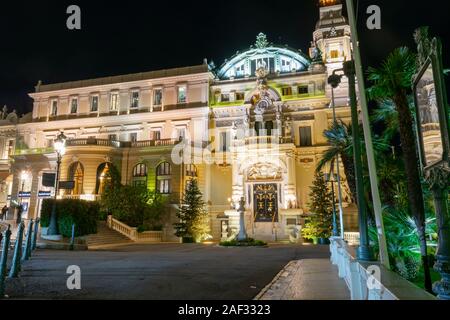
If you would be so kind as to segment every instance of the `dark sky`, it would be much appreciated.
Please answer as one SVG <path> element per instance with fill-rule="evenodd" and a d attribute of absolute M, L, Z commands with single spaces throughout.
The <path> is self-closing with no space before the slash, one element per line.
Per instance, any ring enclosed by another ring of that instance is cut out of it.
<path fill-rule="evenodd" d="M 200 64 L 205 57 L 219 65 L 238 50 L 246 49 L 253 43 L 258 32 L 265 32 L 271 42 L 289 45 L 307 52 L 318 17 L 318 0 L 256 1 L 252 0 L 146 1 L 121 1 L 119 5 L 110 1 L 64 1 L 14 1 L 1 1 L 0 8 L 0 106 L 5 104 L 22 112 L 31 111 L 31 101 L 27 96 L 39 79 L 46 83 L 50 83 Z M 403 0 L 359 0 L 359 28 L 365 66 L 375 65 L 394 48 L 403 45 L 414 47 L 412 36 L 414 29 L 421 25 L 429 25 L 433 34 L 444 38 L 445 66 L 450 66 L 450 13 L 448 0 L 409 1 Z M 382 31 L 370 31 L 365 28 L 366 9 L 369 4 L 379 4 L 382 10 Z M 82 31 L 69 31 L 66 27 L 66 8 L 73 3 L 82 8 Z"/>

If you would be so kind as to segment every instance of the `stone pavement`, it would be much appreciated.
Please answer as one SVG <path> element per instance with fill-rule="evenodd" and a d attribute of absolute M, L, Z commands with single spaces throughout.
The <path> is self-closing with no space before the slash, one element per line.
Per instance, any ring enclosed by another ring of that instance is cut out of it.
<path fill-rule="evenodd" d="M 107 299 L 122 300 L 126 299 L 153 300 L 251 300 L 292 260 L 323 259 L 328 261 L 330 254 L 329 246 L 310 246 L 302 245 L 272 244 L 265 248 L 227 248 L 212 244 L 152 244 L 150 245 L 131 245 L 92 251 L 64 251 L 39 249 L 34 252 L 31 260 L 25 263 L 19 279 L 7 279 L 6 293 L 13 299 L 64 299 L 68 300 Z M 68 278 L 67 267 L 73 265 L 80 266 L 82 290 L 68 290 L 66 283 Z"/>
<path fill-rule="evenodd" d="M 344 281 L 338 277 L 338 273 L 337 268 L 332 265 L 329 259 L 307 259 L 301 260 L 291 261 L 259 295 L 254 300 L 350 300 L 350 293 Z"/>

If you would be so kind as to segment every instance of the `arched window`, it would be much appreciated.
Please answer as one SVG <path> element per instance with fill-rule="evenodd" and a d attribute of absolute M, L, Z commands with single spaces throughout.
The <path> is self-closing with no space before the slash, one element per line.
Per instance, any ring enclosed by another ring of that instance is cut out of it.
<path fill-rule="evenodd" d="M 136 186 L 147 186 L 147 178 L 148 172 L 147 167 L 145 164 L 139 163 L 141 164 L 137 164 L 133 169 L 133 185 Z"/>
<path fill-rule="evenodd" d="M 194 165 L 192 164 L 188 164 L 190 165 L 186 165 L 186 177 L 191 177 L 193 178 L 198 176 L 197 169 L 198 168 Z"/>
<path fill-rule="evenodd" d="M 170 163 L 166 162 L 161 162 L 163 163 L 159 164 L 156 170 L 156 191 L 162 194 L 167 194 L 171 193 L 171 179 L 172 169 Z"/>
<path fill-rule="evenodd" d="M 74 188 L 72 191 L 72 195 L 79 195 L 83 194 L 83 188 L 84 170 L 83 165 L 79 162 L 74 162 L 74 163 L 70 165 L 69 170 L 68 177 L 70 181 L 74 181 Z"/>
<path fill-rule="evenodd" d="M 112 165 L 111 163 L 103 163 L 98 167 L 97 172 L 97 173 L 96 194 L 101 195 L 105 190 L 107 183 L 111 181 L 111 177 L 110 172 Z"/>

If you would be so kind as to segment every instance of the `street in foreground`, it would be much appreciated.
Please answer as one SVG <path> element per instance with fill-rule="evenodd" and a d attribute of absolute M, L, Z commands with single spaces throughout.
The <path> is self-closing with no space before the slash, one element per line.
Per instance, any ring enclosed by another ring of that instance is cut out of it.
<path fill-rule="evenodd" d="M 149 299 L 200 300 L 253 299 L 291 260 L 308 259 L 329 259 L 329 246 L 274 245 L 267 248 L 224 248 L 213 245 L 193 245 L 159 244 L 155 245 L 126 246 L 109 250 L 68 252 L 64 251 L 38 250 L 30 261 L 24 267 L 19 279 L 9 284 L 8 292 L 11 299 Z M 67 268 L 72 265 L 81 267 L 81 290 L 68 290 L 66 284 L 69 274 L 66 274 Z"/>

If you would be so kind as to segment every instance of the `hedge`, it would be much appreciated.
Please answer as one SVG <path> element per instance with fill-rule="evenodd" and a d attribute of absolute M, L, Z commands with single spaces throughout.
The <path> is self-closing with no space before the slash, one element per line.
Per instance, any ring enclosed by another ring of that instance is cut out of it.
<path fill-rule="evenodd" d="M 77 237 L 97 233 L 97 222 L 100 216 L 100 205 L 96 202 L 90 202 L 81 200 L 65 199 L 63 200 L 57 200 L 56 206 L 57 220 L 59 233 L 65 237 L 71 237 L 72 231 L 72 225 L 75 224 L 75 236 Z M 55 199 L 45 199 L 42 204 L 41 215 L 41 227 L 48 227 L 50 223 L 50 217 L 54 200 Z"/>

